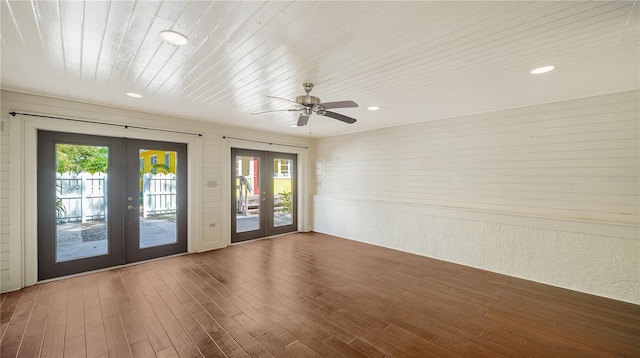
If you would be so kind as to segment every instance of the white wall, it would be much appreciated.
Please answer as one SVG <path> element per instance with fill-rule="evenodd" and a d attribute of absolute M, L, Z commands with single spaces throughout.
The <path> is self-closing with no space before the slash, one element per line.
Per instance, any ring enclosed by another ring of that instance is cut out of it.
<path fill-rule="evenodd" d="M 31 214 L 35 213 L 35 181 L 28 175 L 36 171 L 35 152 L 36 147 L 35 136 L 37 127 L 42 129 L 147 139 L 188 142 L 190 162 L 189 169 L 191 177 L 190 198 L 190 224 L 189 252 L 202 251 L 227 246 L 230 242 L 230 215 L 228 211 L 230 199 L 230 149 L 232 145 L 246 148 L 298 153 L 300 181 L 299 231 L 308 231 L 312 229 L 310 209 L 311 195 L 308 188 L 312 186 L 304 180 L 311 170 L 313 153 L 312 141 L 307 138 L 294 137 L 178 118 L 24 94 L 3 91 L 1 99 L 2 109 L 1 117 L 5 125 L 4 131 L 0 132 L 0 175 L 0 263 L 1 292 L 7 292 L 35 282 L 35 220 Z M 118 127 L 21 116 L 10 117 L 11 111 L 41 114 L 188 132 L 201 133 L 202 137 Z M 309 147 L 304 149 L 223 139 L 227 136 Z"/>
<path fill-rule="evenodd" d="M 10 251 L 9 228 L 9 140 L 10 123 L 6 121 L 4 116 L 1 116 L 0 130 L 0 287 L 9 282 L 10 276 Z"/>
<path fill-rule="evenodd" d="M 314 230 L 558 286 L 640 304 L 639 169 L 639 90 L 567 101 L 448 119 L 316 140 L 316 159 L 324 168 L 324 174 L 316 177 L 316 195 L 314 199 Z"/>

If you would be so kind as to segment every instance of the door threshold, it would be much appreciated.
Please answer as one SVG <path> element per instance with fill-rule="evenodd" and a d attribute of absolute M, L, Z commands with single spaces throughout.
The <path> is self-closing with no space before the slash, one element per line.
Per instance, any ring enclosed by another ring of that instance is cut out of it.
<path fill-rule="evenodd" d="M 229 247 L 230 246 L 233 246 L 257 241 L 262 240 L 275 238 L 292 234 L 296 234 L 300 232 L 298 231 L 290 231 L 292 232 L 288 232 L 280 234 L 258 238 L 246 240 L 234 243 L 230 243 Z"/>
<path fill-rule="evenodd" d="M 92 274 L 102 272 L 133 266 L 152 262 L 175 257 L 182 256 L 188 254 L 188 252 L 183 252 L 185 253 L 180 253 L 151 259 L 120 265 L 108 267 L 100 269 L 94 270 L 63 276 L 53 278 L 39 281 L 33 284 L 42 284 L 52 282 L 83 276 Z"/>

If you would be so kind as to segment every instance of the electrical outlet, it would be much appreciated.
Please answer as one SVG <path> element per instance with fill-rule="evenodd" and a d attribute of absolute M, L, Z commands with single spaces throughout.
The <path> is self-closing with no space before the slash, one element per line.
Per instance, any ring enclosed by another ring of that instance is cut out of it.
<path fill-rule="evenodd" d="M 210 187 L 217 187 L 217 182 L 215 181 L 207 181 L 207 186 Z"/>
<path fill-rule="evenodd" d="M 216 224 L 214 223 L 210 223 L 209 226 L 211 228 L 216 226 Z"/>

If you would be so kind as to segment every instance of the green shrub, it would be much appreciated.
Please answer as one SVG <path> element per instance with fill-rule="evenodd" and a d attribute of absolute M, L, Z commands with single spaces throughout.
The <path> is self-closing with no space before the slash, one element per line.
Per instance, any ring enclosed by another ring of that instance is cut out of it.
<path fill-rule="evenodd" d="M 292 210 L 292 192 L 285 189 L 283 192 L 278 193 L 280 196 L 282 205 L 283 213 L 286 214 L 291 214 Z"/>

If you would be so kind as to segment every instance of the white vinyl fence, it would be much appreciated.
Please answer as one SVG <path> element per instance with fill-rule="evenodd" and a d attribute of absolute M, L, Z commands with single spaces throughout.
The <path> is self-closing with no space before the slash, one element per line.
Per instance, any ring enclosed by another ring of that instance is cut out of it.
<path fill-rule="evenodd" d="M 107 204 L 107 185 L 108 175 L 100 172 L 92 174 L 87 172 L 75 173 L 65 172 L 67 173 L 57 173 L 57 199 L 61 202 L 63 210 L 58 212 L 58 220 L 68 222 L 85 222 L 89 220 L 105 220 L 107 214 L 106 210 Z M 142 184 L 142 216 L 146 218 L 152 216 L 175 213 L 177 208 L 177 201 L 176 178 L 175 174 L 148 174 L 143 175 Z"/>
<path fill-rule="evenodd" d="M 80 221 L 84 223 L 88 220 L 105 220 L 107 203 L 106 198 L 107 184 L 107 174 L 98 172 L 94 174 L 85 172 L 77 173 L 66 172 L 66 173 L 57 173 L 57 199 L 61 200 L 63 211 L 58 211 L 58 219 L 64 221 Z"/>
<path fill-rule="evenodd" d="M 154 174 L 148 173 L 143 175 L 143 198 L 142 202 L 143 210 L 143 217 L 154 216 L 158 215 L 175 213 L 177 209 L 177 196 L 176 175 L 171 173 L 167 174 Z"/>

